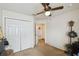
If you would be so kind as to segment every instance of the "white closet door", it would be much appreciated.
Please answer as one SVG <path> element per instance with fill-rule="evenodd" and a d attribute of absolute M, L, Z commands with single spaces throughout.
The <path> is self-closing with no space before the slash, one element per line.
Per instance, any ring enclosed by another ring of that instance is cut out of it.
<path fill-rule="evenodd" d="M 6 19 L 6 37 L 9 42 L 9 46 L 7 46 L 7 49 L 13 49 L 14 51 L 15 52 L 20 51 L 20 34 L 19 30 L 20 28 L 18 22 L 19 24 L 19 21 L 10 19 Z"/>
<path fill-rule="evenodd" d="M 29 21 L 22 21 L 9 19 L 6 19 L 6 37 L 9 42 L 8 50 L 9 49 L 13 49 L 15 53 L 16 52 L 29 48 L 30 48 L 34 46 L 34 36 L 33 32 L 34 28 L 33 26 L 33 22 Z"/>
<path fill-rule="evenodd" d="M 33 22 L 27 22 L 29 21 L 26 22 L 22 21 L 21 24 L 21 50 L 28 49 L 26 48 L 31 48 L 33 45 L 33 40 L 34 42 L 33 38 L 34 40 L 33 35 Z"/>

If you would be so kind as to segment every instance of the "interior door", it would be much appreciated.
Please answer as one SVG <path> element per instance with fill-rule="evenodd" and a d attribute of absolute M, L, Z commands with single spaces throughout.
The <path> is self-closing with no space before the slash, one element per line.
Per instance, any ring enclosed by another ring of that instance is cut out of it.
<path fill-rule="evenodd" d="M 10 19 L 6 19 L 6 37 L 9 43 L 9 46 L 7 46 L 7 49 L 13 49 L 14 51 L 15 52 L 20 51 L 20 30 L 19 21 Z"/>
<path fill-rule="evenodd" d="M 20 34 L 21 38 L 21 50 L 28 49 L 26 48 L 32 47 L 34 39 L 33 41 L 34 37 L 33 39 L 33 22 L 29 21 L 24 22 L 26 21 L 21 21 L 20 23 L 21 29 L 20 30 L 21 36 Z"/>

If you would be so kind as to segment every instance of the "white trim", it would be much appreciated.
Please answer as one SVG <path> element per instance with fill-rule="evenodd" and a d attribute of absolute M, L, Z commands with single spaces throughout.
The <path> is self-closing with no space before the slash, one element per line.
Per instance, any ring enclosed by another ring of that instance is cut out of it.
<path fill-rule="evenodd" d="M 3 17 L 6 19 L 9 19 L 21 21 L 26 21 L 31 22 L 33 21 L 27 20 L 19 19 L 7 17 Z"/>

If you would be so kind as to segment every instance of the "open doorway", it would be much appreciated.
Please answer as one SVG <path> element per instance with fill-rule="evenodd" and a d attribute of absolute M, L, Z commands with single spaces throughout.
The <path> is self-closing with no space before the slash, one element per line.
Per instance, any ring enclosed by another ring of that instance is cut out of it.
<path fill-rule="evenodd" d="M 44 47 L 45 45 L 45 38 L 46 40 L 45 36 L 45 32 L 46 28 L 45 30 L 46 25 L 44 24 L 36 24 L 36 45 L 40 47 Z"/>

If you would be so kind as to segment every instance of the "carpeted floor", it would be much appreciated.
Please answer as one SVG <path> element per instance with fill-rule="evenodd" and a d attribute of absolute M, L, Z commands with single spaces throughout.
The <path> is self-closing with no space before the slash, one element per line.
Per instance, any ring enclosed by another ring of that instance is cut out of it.
<path fill-rule="evenodd" d="M 42 47 L 38 47 L 38 46 L 34 48 L 30 48 L 16 53 L 10 55 L 13 56 L 66 56 L 66 53 L 65 55 L 64 51 L 58 49 L 48 45 L 46 45 Z"/>

